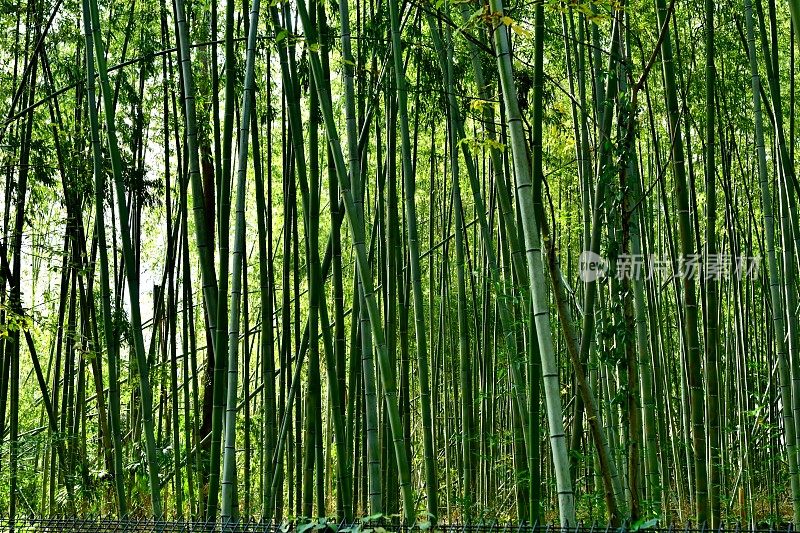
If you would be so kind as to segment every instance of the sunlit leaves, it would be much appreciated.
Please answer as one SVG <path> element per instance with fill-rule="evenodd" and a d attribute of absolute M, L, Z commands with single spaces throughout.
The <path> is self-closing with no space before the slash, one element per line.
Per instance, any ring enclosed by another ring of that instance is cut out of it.
<path fill-rule="evenodd" d="M 502 143 L 487 137 L 481 139 L 474 137 L 466 137 L 459 142 L 467 146 L 468 146 L 471 151 L 478 152 L 483 149 L 490 150 L 496 149 L 502 151 L 507 147 Z"/>

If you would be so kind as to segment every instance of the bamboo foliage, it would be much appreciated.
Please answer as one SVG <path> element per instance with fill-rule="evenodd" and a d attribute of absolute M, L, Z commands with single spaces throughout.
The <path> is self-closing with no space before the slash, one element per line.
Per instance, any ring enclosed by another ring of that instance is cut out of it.
<path fill-rule="evenodd" d="M 0 155 L 4 180 L 0 248 L 0 455 L 1 505 L 11 516 L 69 514 L 216 521 L 233 531 L 243 519 L 297 521 L 302 528 L 321 529 L 330 521 L 403 521 L 429 528 L 449 522 L 607 522 L 640 530 L 654 519 L 724 525 L 799 520 L 800 328 L 797 321 L 799 248 L 795 162 L 797 2 L 723 0 L 686 11 L 675 1 L 559 3 L 344 1 L 222 2 L 47 3 L 30 1 L 0 12 L 5 24 Z"/>
<path fill-rule="evenodd" d="M 744 5 L 747 34 L 748 53 L 751 76 L 751 84 L 753 101 L 755 144 L 758 163 L 758 173 L 765 231 L 764 236 L 768 267 L 768 281 L 770 288 L 770 301 L 772 308 L 773 323 L 779 372 L 781 397 L 785 406 L 791 405 L 791 385 L 786 350 L 784 312 L 782 308 L 783 301 L 780 295 L 780 286 L 775 245 L 775 227 L 772 203 L 772 194 L 769 187 L 761 110 L 760 80 L 755 51 L 755 42 L 752 3 L 748 0 Z M 784 430 L 786 441 L 792 499 L 794 503 L 794 520 L 800 520 L 800 485 L 798 478 L 794 419 L 789 409 L 784 409 Z"/>

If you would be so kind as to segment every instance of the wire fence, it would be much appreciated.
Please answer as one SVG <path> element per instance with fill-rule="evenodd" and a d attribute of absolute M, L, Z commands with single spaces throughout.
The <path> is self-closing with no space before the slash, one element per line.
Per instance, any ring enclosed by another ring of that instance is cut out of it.
<path fill-rule="evenodd" d="M 18 532 L 119 533 L 142 533 L 146 532 L 161 533 L 798 533 L 793 524 L 769 525 L 751 527 L 734 524 L 728 524 L 715 529 L 694 526 L 690 524 L 682 525 L 643 527 L 635 525 L 621 526 L 581 524 L 574 527 L 520 523 L 438 524 L 434 526 L 419 523 L 408 525 L 377 521 L 361 522 L 349 524 L 330 521 L 296 522 L 277 523 L 252 520 L 222 521 L 158 521 L 150 519 L 123 519 L 57 517 L 53 518 L 17 518 L 12 521 L 6 518 L 0 518 L 0 531 Z"/>

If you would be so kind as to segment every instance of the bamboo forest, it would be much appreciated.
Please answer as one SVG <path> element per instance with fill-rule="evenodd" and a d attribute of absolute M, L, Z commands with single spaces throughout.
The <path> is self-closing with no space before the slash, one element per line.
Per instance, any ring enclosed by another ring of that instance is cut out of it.
<path fill-rule="evenodd" d="M 103 517 L 224 523 L 253 520 L 325 530 L 327 523 L 415 524 L 420 532 L 449 524 L 605 524 L 640 530 L 659 524 L 731 525 L 800 524 L 800 209 L 798 96 L 800 0 L 264 0 L 0 0 L 0 517 Z"/>

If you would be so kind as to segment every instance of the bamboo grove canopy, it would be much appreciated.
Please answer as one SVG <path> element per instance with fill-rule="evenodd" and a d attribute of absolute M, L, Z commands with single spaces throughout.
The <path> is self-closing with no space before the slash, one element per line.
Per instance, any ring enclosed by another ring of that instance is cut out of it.
<path fill-rule="evenodd" d="M 800 522 L 800 184 L 796 175 L 799 0 L 341 0 L 29 0 L 0 2 L 0 161 L 3 211 L 0 259 L 0 512 L 9 518 L 65 516 L 216 522 L 326 519 L 344 524 L 366 516 L 430 528 L 435 524 L 500 522 L 646 524 L 690 521 L 701 524 Z"/>

